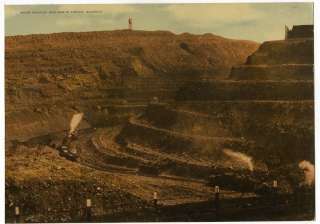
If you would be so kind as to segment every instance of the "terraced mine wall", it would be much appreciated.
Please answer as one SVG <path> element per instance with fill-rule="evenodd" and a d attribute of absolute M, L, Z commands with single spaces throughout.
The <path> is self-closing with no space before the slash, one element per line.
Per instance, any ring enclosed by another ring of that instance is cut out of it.
<path fill-rule="evenodd" d="M 242 195 L 228 190 L 242 191 L 244 187 L 233 180 L 233 176 L 251 182 L 251 174 L 259 175 L 268 171 L 273 173 L 258 180 L 271 187 L 275 174 L 279 185 L 279 196 L 283 192 L 291 193 L 303 180 L 303 171 L 296 165 L 303 159 L 313 162 L 314 145 L 313 86 L 310 70 L 313 66 L 313 57 L 309 53 L 313 41 L 307 40 L 278 41 L 266 43 L 254 53 L 259 45 L 251 42 L 230 40 L 211 35 L 175 35 L 168 32 L 117 31 L 111 32 L 71 33 L 6 38 L 6 144 L 6 163 L 6 209 L 12 212 L 12 203 L 20 205 L 25 214 L 24 221 L 58 221 L 63 222 L 79 218 L 72 215 L 73 210 L 82 209 L 80 205 L 90 196 L 93 200 L 95 214 L 103 219 L 105 215 L 118 216 L 117 210 L 122 208 L 130 213 L 137 211 L 147 212 L 153 193 L 157 191 L 166 210 L 168 205 L 190 202 L 194 205 L 198 200 L 208 200 L 213 194 L 214 190 L 207 182 L 212 173 L 232 173 L 225 183 L 226 197 L 234 197 L 237 202 L 243 200 Z M 62 145 L 55 142 L 30 146 L 26 144 L 44 137 L 46 141 L 53 136 L 63 137 L 68 128 L 71 115 L 78 112 L 85 113 L 79 132 L 69 148 L 77 150 L 77 161 L 71 161 L 61 155 L 54 145 Z M 11 147 L 16 141 L 25 141 L 17 147 Z M 252 53 L 251 59 L 245 63 L 246 57 Z M 260 67 L 260 71 L 254 71 L 253 66 Z M 227 75 L 232 65 L 232 76 Z M 249 188 L 250 194 L 257 191 Z M 8 217 L 12 218 L 13 213 L 8 213 Z M 229 155 L 237 154 L 237 159 Z M 254 197 L 259 203 L 261 198 Z"/>
<path fill-rule="evenodd" d="M 255 149 L 246 148 L 245 152 L 257 159 L 263 160 L 268 164 L 273 165 L 272 163 L 279 165 L 283 163 L 297 162 L 304 159 L 313 161 L 314 157 L 314 108 L 313 101 L 254 101 L 211 101 L 202 103 L 196 102 L 184 102 L 177 105 L 178 108 L 186 110 L 193 110 L 202 113 L 207 113 L 216 118 L 231 132 L 233 136 L 242 137 L 252 140 L 257 144 Z"/>
<path fill-rule="evenodd" d="M 111 125 L 125 122 L 129 116 L 141 112 L 148 103 L 153 100 L 169 101 L 174 99 L 176 90 L 186 81 L 198 79 L 202 76 L 209 76 L 214 79 L 218 79 L 226 75 L 233 65 L 243 63 L 248 55 L 252 53 L 258 46 L 256 42 L 232 40 L 210 34 L 202 35 L 194 35 L 188 34 L 176 35 L 170 32 L 158 31 L 151 32 L 143 31 L 131 31 L 122 30 L 106 32 L 65 33 L 6 37 L 5 63 L 6 75 L 6 141 L 15 140 L 24 141 L 39 135 L 68 130 L 68 120 L 72 114 L 80 111 L 85 113 L 85 120 L 89 126 Z"/>
<path fill-rule="evenodd" d="M 144 145 L 148 147 L 160 150 L 167 153 L 182 153 L 193 154 L 197 155 L 204 154 L 209 157 L 216 158 L 221 154 L 221 148 L 226 147 L 234 147 L 238 144 L 240 146 L 242 142 L 237 140 L 225 138 L 213 138 L 201 136 L 183 134 L 179 132 L 176 132 L 164 129 L 161 129 L 144 125 L 140 125 L 136 123 L 131 123 L 129 122 L 127 126 L 124 127 L 118 138 L 119 144 L 123 143 L 124 140 Z"/>
<path fill-rule="evenodd" d="M 71 119 L 74 112 L 68 108 L 65 108 L 65 110 L 57 109 L 51 109 L 50 111 L 46 111 L 42 113 L 34 111 L 23 110 L 15 112 L 8 112 L 6 118 L 6 141 L 14 140 L 23 142 L 35 137 L 39 136 L 43 136 L 63 130 L 69 130 L 69 122 Z M 90 127 L 90 125 L 86 122 L 82 122 L 80 129 Z M 16 121 L 19 120 L 19 122 Z"/>
<path fill-rule="evenodd" d="M 286 82 L 282 81 L 253 81 L 250 80 L 246 81 L 223 81 L 201 82 L 197 82 L 189 83 L 184 86 L 177 92 L 176 99 L 179 101 L 199 101 L 230 100 L 312 100 L 314 95 L 313 85 L 313 81 L 302 81 L 290 80 Z"/>
<path fill-rule="evenodd" d="M 281 64 L 308 64 L 312 63 L 313 65 L 314 55 L 313 50 L 314 42 L 313 38 L 304 38 L 300 39 L 283 40 L 273 41 L 269 41 L 262 43 L 257 51 L 253 54 L 248 57 L 246 64 L 257 65 L 266 64 L 270 65 Z"/>
<path fill-rule="evenodd" d="M 249 56 L 245 64 L 240 66 L 233 66 L 230 76 L 230 79 L 235 80 L 288 80 L 286 81 L 295 80 L 313 80 L 313 64 L 314 58 L 313 47 L 314 45 L 313 38 L 305 38 L 284 40 L 264 42 L 255 53 Z"/>
<path fill-rule="evenodd" d="M 178 90 L 176 98 L 178 102 L 176 106 L 179 110 L 192 110 L 215 117 L 235 136 L 243 137 L 256 143 L 257 148 L 251 151 L 247 150 L 253 157 L 264 161 L 272 167 L 285 163 L 296 163 L 304 159 L 314 161 L 314 100 L 313 65 L 313 37 L 263 42 L 254 54 L 249 56 L 245 64 L 238 66 L 234 66 L 228 80 L 218 81 L 188 83 Z"/>
<path fill-rule="evenodd" d="M 312 64 L 291 64 L 271 65 L 267 65 L 264 64 L 260 65 L 246 65 L 234 67 L 231 72 L 231 78 L 237 80 L 275 80 L 279 81 L 290 80 L 294 79 L 295 80 L 313 80 L 313 74 L 314 70 Z"/>
<path fill-rule="evenodd" d="M 146 109 L 144 114 L 139 118 L 142 120 L 154 126 L 189 135 L 219 137 L 232 137 L 231 133 L 224 125 L 218 117 L 211 116 L 207 113 L 198 113 L 194 110 L 190 110 L 190 108 L 180 108 L 172 105 L 150 104 Z"/>
<path fill-rule="evenodd" d="M 184 152 L 202 157 L 212 158 L 212 161 L 219 160 L 223 148 L 230 148 L 247 154 L 258 161 L 262 161 L 271 166 L 294 162 L 298 162 L 304 159 L 312 162 L 314 158 L 314 109 L 313 100 L 308 101 L 205 101 L 201 102 L 197 101 L 178 102 L 169 106 L 165 105 L 150 105 L 144 114 L 138 119 L 144 124 L 134 123 L 128 123 L 121 133 L 118 138 L 123 145 L 127 142 L 132 142 L 169 153 L 180 153 Z"/>
<path fill-rule="evenodd" d="M 98 90 L 93 97 L 92 93 L 90 97 L 77 99 L 81 93 L 76 97 L 71 94 L 65 93 L 60 96 L 55 98 L 38 96 L 28 97 L 11 97 L 10 102 L 6 108 L 6 140 L 9 141 L 13 140 L 24 141 L 35 137 L 52 133 L 61 132 L 65 131 L 69 129 L 69 125 L 72 115 L 80 111 L 85 113 L 84 119 L 79 128 L 81 129 L 96 126 L 111 125 L 123 123 L 132 115 L 140 112 L 144 110 L 146 104 L 129 103 L 110 97 L 101 90 L 99 94 Z M 22 90 L 21 95 L 25 94 Z"/>

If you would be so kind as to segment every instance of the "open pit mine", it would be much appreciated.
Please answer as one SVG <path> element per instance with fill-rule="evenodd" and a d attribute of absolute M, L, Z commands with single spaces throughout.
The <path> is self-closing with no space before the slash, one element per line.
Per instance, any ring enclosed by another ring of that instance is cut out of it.
<path fill-rule="evenodd" d="M 314 125 L 313 26 L 294 26 L 283 40 L 268 41 L 260 44 L 250 41 L 229 39 L 210 34 L 194 35 L 186 33 L 178 35 L 165 31 L 132 31 L 126 30 L 95 32 L 43 34 L 5 37 L 5 87 L 6 151 L 5 204 L 7 222 L 61 222 L 192 221 L 277 220 L 314 220 Z"/>

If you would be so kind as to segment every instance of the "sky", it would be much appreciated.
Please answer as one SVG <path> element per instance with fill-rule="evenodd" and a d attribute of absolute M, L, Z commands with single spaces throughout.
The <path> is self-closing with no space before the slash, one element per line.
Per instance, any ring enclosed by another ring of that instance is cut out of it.
<path fill-rule="evenodd" d="M 271 40 L 284 39 L 284 25 L 292 27 L 292 25 L 313 24 L 313 3 L 303 3 L 236 3 L 176 4 L 140 4 L 120 5 L 114 4 L 92 5 L 85 4 L 81 5 L 5 5 L 5 36 L 45 33 L 70 32 L 96 31 L 126 29 L 129 15 L 133 18 L 133 29 L 140 30 L 167 30 L 177 34 L 186 32 L 196 34 L 211 33 L 229 38 L 238 39 L 245 39 L 260 42 Z"/>

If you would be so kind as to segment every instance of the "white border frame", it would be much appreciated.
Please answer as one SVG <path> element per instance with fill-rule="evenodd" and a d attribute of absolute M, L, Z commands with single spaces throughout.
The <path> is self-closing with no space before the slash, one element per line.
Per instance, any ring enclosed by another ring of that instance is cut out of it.
<path fill-rule="evenodd" d="M 319 161 L 318 149 L 320 150 L 319 144 L 320 134 L 319 127 L 320 129 L 320 92 L 319 85 L 320 81 L 319 66 L 319 58 L 320 46 L 318 42 L 319 38 L 319 17 L 315 16 L 320 14 L 320 1 L 304 0 L 305 1 L 297 0 L 223 0 L 146 0 L 111 0 L 107 1 L 103 0 L 76 0 L 78 1 L 70 0 L 4 0 L 4 4 L 1 4 L 0 17 L 1 26 L 0 27 L 0 71 L 1 77 L 0 82 L 0 95 L 1 99 L 0 112 L 0 131 L 0 141 L 1 147 L 0 151 L 1 165 L 1 184 L 0 190 L 1 200 L 0 207 L 1 211 L 0 216 L 0 221 L 4 223 L 5 221 L 5 149 L 5 103 L 4 86 L 5 85 L 4 78 L 4 38 L 5 34 L 4 29 L 4 5 L 20 5 L 43 4 L 154 4 L 152 3 L 161 4 L 194 3 L 269 3 L 302 2 L 314 2 L 314 28 L 315 26 L 314 35 L 315 44 L 314 53 L 314 73 L 315 81 L 314 85 L 315 91 L 315 96 L 314 100 L 315 104 L 315 139 L 316 183 L 316 217 L 315 221 L 290 222 L 280 222 L 282 223 L 314 223 L 320 220 L 319 215 L 320 210 L 319 182 L 320 176 L 317 169 Z M 258 222 L 262 224 L 271 222 Z M 241 222 L 245 224 L 250 222 Z M 279 222 L 272 222 L 275 223 L 281 223 Z"/>

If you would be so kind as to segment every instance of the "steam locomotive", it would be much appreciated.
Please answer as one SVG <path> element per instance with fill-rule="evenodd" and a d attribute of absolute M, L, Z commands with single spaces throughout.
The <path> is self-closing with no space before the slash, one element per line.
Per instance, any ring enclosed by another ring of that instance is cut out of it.
<path fill-rule="evenodd" d="M 76 131 L 83 117 L 83 113 L 76 113 L 78 114 L 74 114 L 70 122 L 70 129 L 68 133 L 63 139 L 61 143 L 55 144 L 53 144 L 53 147 L 57 148 L 58 152 L 59 150 L 59 155 L 71 161 L 77 161 L 79 157 L 76 151 L 71 149 L 73 148 L 71 146 L 72 141 L 76 140 Z"/>
<path fill-rule="evenodd" d="M 66 158 L 67 159 L 71 161 L 77 161 L 78 159 L 78 157 L 77 153 L 71 151 L 70 148 L 71 142 L 76 139 L 76 136 L 73 134 L 69 134 L 71 135 L 67 135 L 63 140 L 61 145 L 57 148 L 59 152 L 59 155 Z"/>

